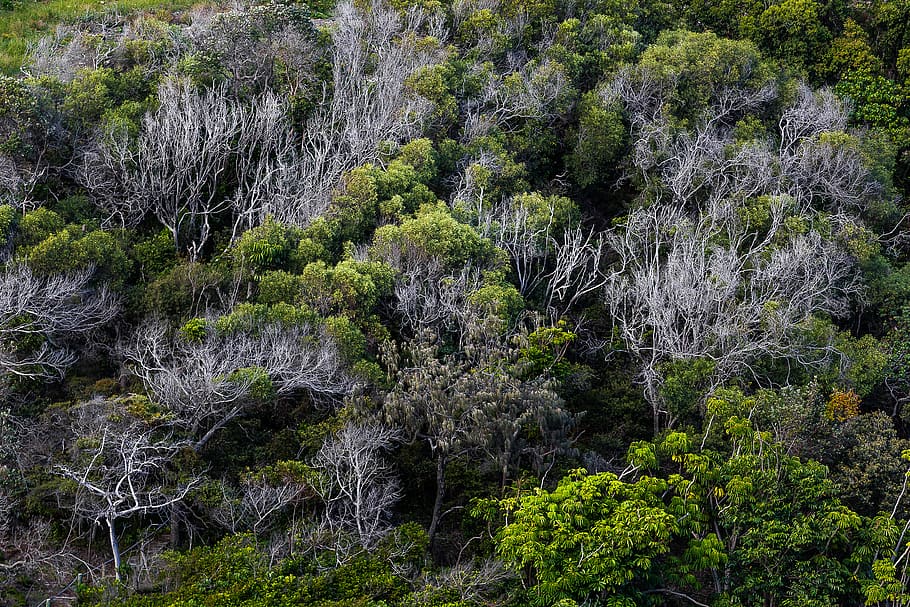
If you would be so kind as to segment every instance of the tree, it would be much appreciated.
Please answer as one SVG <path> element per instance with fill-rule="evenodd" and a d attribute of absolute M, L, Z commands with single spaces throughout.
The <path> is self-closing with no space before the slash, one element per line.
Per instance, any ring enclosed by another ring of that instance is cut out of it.
<path fill-rule="evenodd" d="M 183 500 L 200 482 L 199 476 L 178 474 L 173 467 L 174 461 L 183 449 L 191 447 L 191 440 L 180 437 L 173 426 L 158 419 L 152 414 L 129 411 L 120 401 L 97 398 L 75 406 L 65 413 L 65 460 L 51 468 L 54 473 L 71 481 L 75 488 L 73 507 L 75 514 L 97 523 L 104 523 L 108 531 L 111 553 L 117 579 L 121 579 L 122 566 L 118 526 L 120 520 L 164 511 Z"/>
<path fill-rule="evenodd" d="M 285 521 L 290 511 L 292 530 L 297 509 L 313 495 L 311 470 L 300 462 L 284 461 L 252 472 L 248 471 L 242 475 L 237 486 L 233 486 L 225 480 L 219 482 L 222 500 L 212 511 L 212 517 L 219 524 L 232 533 L 239 533 L 248 529 L 258 540 Z"/>
<path fill-rule="evenodd" d="M 314 201 L 311 207 L 299 209 L 296 202 L 274 210 L 275 219 L 291 225 L 304 225 L 327 208 L 333 190 L 347 171 L 378 159 L 379 143 L 405 141 L 419 134 L 423 123 L 432 110 L 432 104 L 410 89 L 408 80 L 423 68 L 438 62 L 444 56 L 433 36 L 439 23 L 434 15 L 426 13 L 415 6 L 401 13 L 380 0 L 361 5 L 345 0 L 336 6 L 333 19 L 332 74 L 332 99 L 324 100 L 306 124 L 300 162 L 296 170 L 302 187 L 300 199 Z M 423 28 L 429 28 L 430 37 L 422 37 Z"/>
<path fill-rule="evenodd" d="M 158 88 L 158 109 L 143 116 L 139 135 L 135 139 L 127 132 L 99 133 L 96 145 L 87 147 L 76 170 L 76 179 L 89 190 L 95 203 L 108 215 L 107 222 L 133 227 L 148 213 L 152 213 L 170 231 L 176 248 L 189 250 L 194 260 L 210 237 L 212 218 L 227 209 L 228 205 L 220 190 L 231 160 L 237 154 L 240 135 L 253 126 L 248 122 L 249 114 L 238 104 L 229 99 L 223 87 L 199 94 L 187 81 L 167 80 Z"/>
<path fill-rule="evenodd" d="M 630 600 L 654 568 L 659 570 L 662 556 L 669 552 L 672 540 L 681 533 L 680 523 L 666 508 L 661 496 L 669 487 L 663 479 L 644 477 L 633 483 L 624 482 L 611 472 L 588 476 L 582 471 L 575 471 L 551 491 L 536 489 L 528 495 L 502 500 L 501 506 L 507 523 L 496 536 L 497 552 L 516 573 L 525 573 L 525 584 L 530 587 L 530 601 L 535 605 L 579 604 L 610 599 L 620 605 L 633 604 Z M 713 558 L 721 561 L 723 556 L 715 551 Z"/>
<path fill-rule="evenodd" d="M 824 353 L 801 345 L 797 328 L 817 314 L 843 315 L 860 286 L 848 248 L 836 243 L 864 230 L 860 218 L 883 191 L 874 180 L 853 135 L 846 134 L 847 108 L 828 90 L 815 92 L 803 85 L 798 88 L 795 101 L 781 111 L 774 136 L 736 136 L 745 115 L 764 108 L 778 96 L 763 80 L 721 86 L 708 77 L 698 90 L 705 108 L 692 129 L 678 129 L 666 112 L 668 101 L 679 94 L 677 82 L 642 64 L 639 72 L 620 73 L 607 94 L 623 101 L 633 126 L 633 165 L 644 186 L 639 207 L 605 237 L 620 259 L 606 283 L 606 301 L 627 349 L 639 363 L 646 398 L 654 409 L 655 431 L 676 421 L 659 394 L 670 362 L 702 360 L 706 392 L 743 371 L 752 371 L 752 363 L 762 358 L 796 357 L 803 364 L 818 362 Z"/>
<path fill-rule="evenodd" d="M 697 446 L 702 438 L 671 432 L 656 443 L 633 442 L 628 453 L 630 465 L 620 476 L 608 472 L 592 475 L 578 470 L 562 480 L 554 491 L 538 490 L 497 501 L 480 502 L 474 511 L 492 521 L 499 511 L 505 524 L 495 536 L 498 553 L 514 571 L 525 574 L 525 583 L 535 604 L 613 600 L 625 606 L 652 594 L 697 605 L 728 603 L 748 605 L 841 604 L 856 602 L 869 579 L 876 553 L 895 539 L 886 515 L 867 520 L 838 501 L 835 488 L 822 465 L 785 454 L 785 448 L 754 428 L 746 418 L 728 418 L 717 451 Z"/>
<path fill-rule="evenodd" d="M 851 295 L 860 288 L 850 256 L 811 228 L 804 233 L 789 234 L 788 199 L 767 199 L 760 226 L 749 220 L 748 211 L 729 203 L 716 215 L 693 215 L 674 205 L 657 205 L 633 211 L 621 226 L 605 236 L 619 259 L 606 284 L 606 303 L 627 351 L 637 362 L 646 398 L 653 408 L 655 433 L 676 423 L 678 411 L 669 411 L 661 392 L 670 363 L 706 361 L 705 394 L 743 371 L 761 379 L 753 364 L 763 358 L 794 358 L 806 366 L 824 360 L 828 348 L 803 341 L 799 330 L 817 314 L 844 315 Z"/>
<path fill-rule="evenodd" d="M 382 457 L 382 452 L 390 450 L 399 439 L 396 431 L 372 422 L 358 424 L 349 422 L 322 445 L 314 461 L 314 468 L 321 473 L 315 488 L 325 503 L 323 524 L 335 544 L 336 556 L 340 564 L 352 556 L 350 548 L 345 546 L 345 536 L 352 536 L 355 544 L 367 550 L 372 550 L 391 529 L 390 518 L 391 510 L 400 498 L 400 485 L 390 466 Z"/>
<path fill-rule="evenodd" d="M 93 268 L 66 274 L 57 274 L 45 277 L 36 275 L 25 264 L 11 264 L 0 271 L 0 373 L 28 378 L 45 379 L 62 378 L 66 369 L 78 359 L 67 343 L 74 337 L 87 335 L 111 321 L 119 311 L 118 298 L 105 287 L 92 285 Z"/>
<path fill-rule="evenodd" d="M 433 334 L 424 333 L 407 343 L 400 353 L 391 343 L 383 355 L 389 374 L 396 380 L 395 387 L 386 395 L 383 411 L 386 421 L 413 441 L 427 441 L 436 463 L 436 491 L 429 532 L 431 544 L 435 540 L 445 497 L 448 466 L 454 461 L 485 451 L 498 470 L 503 486 L 507 482 L 509 471 L 522 451 L 521 436 L 540 436 L 539 443 L 551 459 L 566 443 L 566 435 L 573 419 L 562 407 L 562 400 L 552 392 L 544 377 L 522 379 L 515 365 L 519 350 L 502 344 L 497 318 L 473 323 L 463 346 L 465 356 L 440 356 L 440 345 Z M 536 462 L 540 473 L 544 457 Z"/>
<path fill-rule="evenodd" d="M 692 564 L 708 569 L 715 594 L 746 605 L 793 604 L 822 605 L 855 601 L 860 592 L 860 578 L 868 573 L 876 547 L 883 539 L 880 519 L 866 519 L 842 504 L 824 466 L 814 461 L 804 461 L 786 454 L 786 448 L 755 428 L 748 419 L 733 416 L 724 423 L 724 439 L 718 452 L 697 446 L 701 438 L 673 432 L 657 445 L 656 453 L 665 458 L 670 481 L 678 496 L 669 502 L 671 512 L 678 517 L 688 515 L 694 537 L 711 543 L 727 557 L 718 561 Z"/>
<path fill-rule="evenodd" d="M 174 415 L 174 423 L 181 425 L 195 439 L 191 447 L 200 451 L 218 431 L 243 414 L 253 401 L 305 392 L 313 399 L 331 400 L 348 393 L 354 384 L 344 369 L 342 358 L 333 340 L 321 331 L 306 325 L 284 326 L 274 323 L 259 327 L 257 331 L 219 331 L 212 322 L 196 322 L 189 330 L 172 334 L 163 322 L 150 321 L 139 328 L 128 342 L 121 345 L 121 355 L 133 373 L 141 379 L 154 399 Z"/>

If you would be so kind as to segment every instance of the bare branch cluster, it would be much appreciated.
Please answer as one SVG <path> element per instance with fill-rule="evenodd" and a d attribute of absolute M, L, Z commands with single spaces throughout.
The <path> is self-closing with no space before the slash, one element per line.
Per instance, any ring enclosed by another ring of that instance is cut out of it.
<path fill-rule="evenodd" d="M 323 524 L 330 537 L 352 536 L 358 546 L 369 551 L 391 530 L 390 514 L 401 495 L 398 481 L 391 467 L 384 459 L 383 452 L 389 451 L 399 440 L 398 432 L 374 422 L 360 423 L 349 423 L 325 442 L 314 460 L 314 466 L 321 474 L 316 489 L 325 503 Z M 342 560 L 349 555 L 339 554 Z"/>
<path fill-rule="evenodd" d="M 482 277 L 480 269 L 470 266 L 463 267 L 458 273 L 453 274 L 448 271 L 436 260 L 421 262 L 415 258 L 412 263 L 407 263 L 400 271 L 400 278 L 395 282 L 393 312 L 400 317 L 403 325 L 414 334 L 427 330 L 442 330 L 448 332 L 463 332 L 476 315 L 475 311 L 468 300 L 468 296 L 482 286 Z"/>
<path fill-rule="evenodd" d="M 666 195 L 676 204 L 703 209 L 723 204 L 729 198 L 745 199 L 761 195 L 791 196 L 803 210 L 827 208 L 839 213 L 863 211 L 883 191 L 871 175 L 861 151 L 846 133 L 849 108 L 828 89 L 814 91 L 804 84 L 799 87 L 796 99 L 780 115 L 777 132 L 765 139 L 737 143 L 733 122 L 749 112 L 765 110 L 780 97 L 774 86 L 720 90 L 705 116 L 692 130 L 676 130 L 664 112 L 664 104 L 672 85 L 643 70 L 623 72 L 601 92 L 606 101 L 619 101 L 625 107 L 632 125 L 633 149 L 632 164 L 651 194 Z"/>
<path fill-rule="evenodd" d="M 123 345 L 121 354 L 133 373 L 142 379 L 153 398 L 172 412 L 176 419 L 196 440 L 194 448 L 201 449 L 218 430 L 242 414 L 253 399 L 253 391 L 266 381 L 278 396 L 306 392 L 312 399 L 327 400 L 346 394 L 353 388 L 353 381 L 345 372 L 341 355 L 330 337 L 308 326 L 285 327 L 277 325 L 263 326 L 255 333 L 237 331 L 224 334 L 210 329 L 201 340 L 189 339 L 181 335 L 172 335 L 167 326 L 160 322 L 148 322 L 138 329 L 132 339 Z"/>
<path fill-rule="evenodd" d="M 301 200 L 314 201 L 317 214 L 327 208 L 331 194 L 345 173 L 355 167 L 378 159 L 379 145 L 385 141 L 400 142 L 418 135 L 433 106 L 409 88 L 408 79 L 422 69 L 443 60 L 443 52 L 426 40 L 421 40 L 421 30 L 434 24 L 433 17 L 416 8 L 407 9 L 404 16 L 381 0 L 375 0 L 367 10 L 358 8 L 354 2 L 344 1 L 337 6 L 334 17 L 332 61 L 333 67 L 333 88 L 331 99 L 322 105 L 308 122 L 305 129 L 299 179 L 305 190 L 301 196 Z M 289 207 L 275 211 L 277 220 L 294 225 L 304 225 L 312 219 L 312 209 Z"/>
<path fill-rule="evenodd" d="M 73 482 L 78 489 L 73 505 L 76 515 L 107 526 L 115 571 L 120 580 L 121 557 L 118 540 L 117 522 L 121 519 L 162 511 L 182 501 L 201 479 L 197 476 L 169 479 L 173 461 L 182 450 L 191 446 L 189 439 L 177 437 L 172 427 L 150 422 L 124 411 L 118 402 L 97 398 L 75 406 L 67 412 L 69 445 L 65 462 L 54 465 L 55 473 Z"/>
<path fill-rule="evenodd" d="M 229 99 L 223 86 L 204 93 L 196 92 L 188 82 L 169 80 L 159 87 L 159 108 L 143 117 L 140 135 L 135 140 L 126 132 L 99 134 L 100 140 L 84 151 L 76 173 L 76 179 L 91 192 L 93 199 L 108 216 L 108 223 L 133 226 L 150 212 L 169 230 L 178 248 L 186 248 L 196 257 L 210 235 L 212 218 L 230 206 L 220 195 L 219 186 L 232 158 L 238 153 L 240 136 L 249 126 L 250 114 L 237 103 Z"/>
<path fill-rule="evenodd" d="M 441 591 L 454 594 L 460 601 L 469 602 L 480 602 L 491 605 L 497 604 L 495 598 L 505 584 L 514 578 L 514 573 L 507 569 L 501 561 L 491 558 L 478 562 L 459 563 L 427 577 L 424 589 L 418 592 L 415 596 L 425 599 L 428 603 L 432 601 L 433 593 Z"/>
<path fill-rule="evenodd" d="M 93 269 L 44 277 L 34 274 L 26 265 L 17 264 L 5 268 L 0 274 L 0 372 L 26 377 L 47 379 L 60 378 L 77 357 L 67 343 L 74 337 L 86 335 L 111 321 L 120 310 L 117 297 L 104 286 L 91 285 Z"/>
<path fill-rule="evenodd" d="M 510 131 L 519 127 L 519 121 L 538 120 L 549 123 L 555 120 L 562 114 L 571 84 L 563 66 L 556 62 L 545 60 L 543 62 L 525 63 L 513 71 L 505 73 L 485 73 L 480 75 L 485 78 L 484 88 L 477 97 L 469 101 L 464 109 L 462 140 L 467 142 L 483 136 L 495 129 Z M 485 68 L 475 65 L 473 69 L 480 70 Z"/>
<path fill-rule="evenodd" d="M 268 474 L 260 473 L 245 474 L 238 486 L 234 487 L 222 479 L 220 485 L 222 497 L 221 502 L 211 513 L 213 520 L 233 534 L 248 530 L 258 537 L 273 531 L 289 512 L 299 506 L 313 493 L 309 485 L 295 478 L 270 478 Z"/>
<path fill-rule="evenodd" d="M 816 314 L 844 315 L 850 299 L 860 288 L 851 256 L 813 230 L 788 236 L 785 221 L 789 199 L 776 199 L 764 230 L 736 218 L 735 207 L 718 217 L 705 214 L 696 216 L 675 205 L 657 205 L 632 211 L 622 227 L 606 234 L 607 242 L 619 258 L 615 270 L 607 277 L 606 300 L 618 331 L 629 352 L 639 361 L 646 398 L 654 406 L 655 419 L 662 417 L 671 425 L 674 413 L 665 409 L 658 391 L 663 379 L 662 365 L 673 360 L 709 360 L 713 365 L 712 379 L 714 386 L 746 370 L 761 357 L 794 357 L 807 366 L 818 362 L 828 353 L 827 346 L 816 352 L 800 338 L 800 328 Z"/>

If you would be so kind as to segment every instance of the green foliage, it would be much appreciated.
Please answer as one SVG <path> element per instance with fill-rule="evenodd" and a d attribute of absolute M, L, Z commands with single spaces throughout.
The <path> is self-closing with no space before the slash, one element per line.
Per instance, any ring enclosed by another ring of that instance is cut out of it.
<path fill-rule="evenodd" d="M 183 321 L 203 313 L 216 297 L 216 290 L 227 279 L 221 270 L 213 265 L 189 262 L 183 262 L 166 271 L 147 284 L 141 296 L 140 305 L 147 313 L 159 315 L 166 318 Z"/>
<path fill-rule="evenodd" d="M 238 262 L 250 268 L 252 272 L 257 274 L 267 270 L 282 269 L 287 268 L 301 239 L 299 231 L 282 225 L 268 217 L 262 225 L 251 229 L 243 233 L 235 247 L 235 252 Z"/>
<path fill-rule="evenodd" d="M 844 23 L 843 32 L 832 43 L 824 62 L 824 66 L 819 69 L 827 75 L 836 77 L 848 73 L 877 73 L 881 67 L 881 60 L 876 56 L 869 42 L 868 35 L 856 21 L 848 18 Z"/>
<path fill-rule="evenodd" d="M 683 420 L 692 419 L 697 405 L 702 401 L 710 384 L 715 368 L 715 363 L 708 359 L 686 359 L 669 361 L 660 368 L 664 380 L 659 390 L 660 396 L 671 415 Z"/>
<path fill-rule="evenodd" d="M 552 605 L 564 600 L 585 601 L 610 597 L 635 596 L 635 584 L 663 567 L 661 557 L 669 551 L 670 543 L 680 530 L 678 521 L 665 509 L 660 495 L 669 487 L 665 481 L 645 476 L 633 484 L 622 482 L 612 473 L 590 475 L 578 470 L 562 480 L 553 492 L 535 490 L 532 494 L 504 500 L 501 505 L 510 522 L 497 535 L 497 552 L 516 572 L 531 571 L 534 582 L 529 594 L 534 605 Z"/>
<path fill-rule="evenodd" d="M 237 332 L 247 332 L 254 333 L 260 328 L 269 324 L 278 324 L 288 326 L 307 324 L 318 324 L 319 316 L 312 310 L 303 306 L 295 306 L 280 302 L 273 305 L 244 303 L 236 305 L 229 314 L 219 317 L 215 322 L 215 328 L 219 333 L 226 334 Z"/>
<path fill-rule="evenodd" d="M 132 257 L 138 265 L 143 276 L 150 279 L 160 276 L 174 267 L 178 261 L 177 256 L 170 233 L 165 228 L 155 234 L 135 243 L 130 252 Z"/>
<path fill-rule="evenodd" d="M 834 89 L 838 95 L 850 99 L 853 105 L 853 119 L 884 130 L 898 145 L 906 146 L 910 141 L 910 107 L 905 89 L 893 81 L 868 70 L 859 69 L 846 71 Z"/>
<path fill-rule="evenodd" d="M 583 96 L 580 106 L 578 137 L 574 152 L 568 159 L 576 180 L 580 186 L 584 187 L 597 183 L 607 176 L 609 168 L 626 142 L 627 129 L 623 121 L 620 109 L 614 104 L 604 105 L 600 96 L 594 91 Z"/>
<path fill-rule="evenodd" d="M 208 322 L 203 318 L 195 318 L 187 321 L 180 329 L 181 336 L 188 341 L 202 342 L 207 334 Z"/>
<path fill-rule="evenodd" d="M 256 300 L 262 304 L 271 305 L 279 303 L 295 304 L 300 300 L 304 282 L 302 277 L 282 270 L 264 271 L 259 280 L 259 293 Z"/>
<path fill-rule="evenodd" d="M 405 219 L 400 225 L 386 225 L 376 230 L 372 246 L 375 253 L 391 254 L 396 248 L 403 248 L 425 258 L 436 258 L 448 267 L 460 267 L 470 260 L 484 259 L 493 251 L 489 241 L 480 237 L 472 227 L 458 222 L 442 203 L 421 206 L 412 218 Z"/>
<path fill-rule="evenodd" d="M 724 39 L 710 32 L 700 33 L 678 30 L 662 33 L 656 42 L 642 53 L 639 64 L 653 73 L 676 83 L 670 109 L 674 115 L 683 118 L 693 118 L 715 98 L 717 94 L 729 87 L 743 87 L 760 88 L 770 77 L 770 68 L 763 62 L 757 47 L 749 41 Z"/>
<path fill-rule="evenodd" d="M 503 272 L 490 272 L 485 275 L 483 286 L 468 295 L 468 302 L 484 313 L 496 315 L 506 321 L 515 319 L 525 308 L 524 300 L 514 285 L 506 281 Z"/>
<path fill-rule="evenodd" d="M 563 320 L 559 320 L 555 326 L 537 328 L 528 335 L 527 344 L 521 351 L 521 360 L 523 364 L 528 364 L 528 375 L 538 375 L 549 373 L 556 377 L 562 377 L 570 370 L 571 366 L 565 359 L 568 348 L 572 342 L 578 338 L 577 334 L 567 329 L 567 323 Z"/>
<path fill-rule="evenodd" d="M 37 130 L 41 128 L 44 119 L 41 114 L 42 106 L 37 94 L 26 81 L 0 75 L 0 152 L 8 154 L 19 154 L 30 155 L 35 152 Z"/>
<path fill-rule="evenodd" d="M 32 246 L 26 246 L 24 241 L 17 251 L 17 255 L 26 260 L 30 268 L 39 274 L 50 275 L 60 272 L 70 272 L 94 267 L 99 278 L 105 279 L 116 285 L 121 286 L 129 274 L 131 263 L 124 249 L 123 234 L 99 230 L 87 232 L 72 225 L 54 232 L 47 232 L 57 228 L 63 220 L 57 215 L 49 211 L 41 213 L 37 210 L 26 215 L 20 223 L 20 234 L 24 235 L 23 239 L 32 240 L 41 239 Z M 21 228 L 23 221 L 26 225 L 24 232 Z M 30 215 L 37 215 L 28 221 Z"/>
<path fill-rule="evenodd" d="M 11 230 L 15 223 L 16 219 L 16 214 L 12 207 L 8 205 L 0 205 L 0 241 L 5 247 L 11 236 Z"/>
<path fill-rule="evenodd" d="M 62 218 L 56 213 L 43 207 L 42 207 L 27 213 L 19 219 L 16 241 L 17 246 L 35 246 L 50 236 L 62 230 L 65 224 Z"/>
<path fill-rule="evenodd" d="M 168 553 L 168 566 L 165 576 L 174 591 L 133 596 L 117 603 L 126 607 L 188 607 L 226 605 L 250 607 L 273 607 L 277 605 L 298 605 L 304 607 L 326 607 L 330 605 L 362 605 L 366 607 L 387 607 L 394 604 L 408 592 L 405 581 L 394 574 L 389 563 L 366 555 L 360 556 L 337 568 L 318 573 L 295 567 L 292 559 L 283 567 L 269 567 L 267 555 L 260 550 L 251 535 L 230 535 L 210 547 L 198 547 L 183 553 Z M 87 591 L 82 598 L 90 605 L 102 605 L 92 601 Z"/>
<path fill-rule="evenodd" d="M 236 370 L 227 377 L 228 381 L 250 386 L 249 391 L 250 397 L 261 402 L 266 402 L 274 399 L 276 394 L 275 388 L 267 371 L 260 367 L 245 367 Z"/>
<path fill-rule="evenodd" d="M 846 371 L 846 379 L 861 397 L 868 396 L 880 383 L 883 379 L 888 363 L 887 349 L 873 336 L 868 334 L 858 338 L 854 338 L 848 334 L 840 333 L 838 337 L 838 349 L 846 355 L 849 361 L 849 366 Z"/>
<path fill-rule="evenodd" d="M 328 334 L 332 336 L 340 351 L 347 361 L 354 363 L 363 358 L 366 353 L 367 340 L 363 333 L 352 320 L 345 316 L 332 316 L 325 319 L 325 327 Z"/>
<path fill-rule="evenodd" d="M 757 18 L 744 19 L 741 28 L 744 35 L 758 42 L 769 55 L 779 58 L 796 67 L 811 67 L 820 60 L 831 38 L 830 33 L 823 22 L 824 6 L 815 0 L 782 0 L 767 7 Z"/>
<path fill-rule="evenodd" d="M 315 262 L 307 265 L 295 282 L 300 286 L 299 301 L 323 314 L 346 312 L 355 317 L 364 317 L 370 315 L 380 299 L 390 293 L 394 273 L 390 267 L 381 262 L 360 262 L 348 259 L 331 268 L 323 262 Z M 286 283 L 291 281 L 285 277 Z"/>

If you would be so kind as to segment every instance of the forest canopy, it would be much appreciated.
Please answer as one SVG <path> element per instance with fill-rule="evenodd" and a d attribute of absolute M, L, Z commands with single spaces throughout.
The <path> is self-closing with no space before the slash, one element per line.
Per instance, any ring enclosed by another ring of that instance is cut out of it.
<path fill-rule="evenodd" d="M 100 8 L 89 2 L 0 0 L 0 298 L 0 605 L 76 604 L 88 606 L 539 607 L 910 606 L 910 86 L 910 4 L 905 0 L 859 2 L 690 0 L 259 0 L 164 3 L 128 0 Z"/>

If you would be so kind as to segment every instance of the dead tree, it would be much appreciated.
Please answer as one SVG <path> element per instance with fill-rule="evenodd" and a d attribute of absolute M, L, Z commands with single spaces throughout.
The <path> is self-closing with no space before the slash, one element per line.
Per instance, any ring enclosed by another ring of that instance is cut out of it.
<path fill-rule="evenodd" d="M 121 354 L 132 372 L 142 380 L 152 397 L 174 414 L 176 420 L 194 439 L 193 448 L 200 451 L 220 429 L 244 413 L 255 397 L 254 391 L 269 388 L 277 396 L 305 393 L 315 400 L 329 401 L 347 394 L 353 387 L 353 381 L 345 371 L 341 355 L 330 337 L 309 326 L 284 327 L 277 325 L 263 326 L 255 333 L 239 331 L 221 334 L 211 326 L 200 340 L 172 333 L 165 324 L 153 321 L 143 324 L 130 340 L 121 347 Z"/>
<path fill-rule="evenodd" d="M 750 141 L 737 141 L 734 123 L 749 113 L 771 111 L 780 94 L 773 86 L 716 88 L 703 114 L 692 121 L 691 128 L 678 128 L 666 113 L 667 101 L 677 82 L 640 68 L 622 71 L 602 93 L 604 100 L 623 104 L 632 126 L 633 153 L 630 167 L 644 185 L 639 207 L 605 237 L 620 259 L 606 281 L 606 300 L 627 350 L 639 364 L 646 397 L 654 412 L 655 432 L 674 423 L 676 412 L 668 411 L 659 392 L 668 362 L 701 359 L 712 365 L 707 390 L 740 373 L 750 371 L 753 363 L 762 358 L 793 358 L 807 365 L 819 363 L 829 352 L 825 345 L 816 350 L 800 338 L 800 327 L 817 314 L 845 315 L 851 297 L 860 291 L 855 262 L 836 242 L 839 233 L 862 225 L 859 216 L 883 191 L 872 177 L 857 144 L 859 135 L 846 133 L 849 109 L 829 91 L 800 86 L 794 101 L 782 109 L 776 128 Z M 814 222 L 823 220 L 829 227 L 815 230 Z M 805 228 L 792 230 L 793 221 Z"/>
<path fill-rule="evenodd" d="M 181 450 L 192 446 L 188 439 L 179 437 L 171 426 L 140 418 L 126 411 L 115 401 L 107 401 L 99 398 L 74 406 L 67 414 L 69 424 L 67 437 L 69 444 L 66 450 L 64 462 L 54 465 L 52 471 L 72 482 L 75 488 L 73 509 L 81 517 L 106 526 L 116 578 L 121 579 L 121 555 L 118 526 L 121 520 L 168 510 L 173 505 L 182 501 L 200 482 L 200 476 L 173 475 L 173 463 Z"/>
<path fill-rule="evenodd" d="M 660 392 L 667 362 L 684 360 L 708 360 L 712 366 L 709 383 L 713 387 L 743 372 L 751 372 L 753 363 L 762 358 L 794 358 L 807 366 L 822 361 L 829 352 L 825 345 L 819 350 L 802 339 L 800 329 L 817 314 L 843 315 L 860 287 L 853 259 L 834 243 L 826 240 L 815 230 L 795 235 L 786 234 L 787 199 L 777 199 L 771 209 L 769 224 L 760 228 L 738 218 L 734 208 L 716 218 L 706 214 L 695 215 L 675 205 L 655 205 L 633 211 L 621 227 L 607 233 L 606 240 L 619 259 L 606 281 L 606 303 L 627 351 L 638 362 L 646 399 L 653 408 L 655 433 L 674 424 L 676 412 L 667 410 Z"/>
<path fill-rule="evenodd" d="M 378 159 L 379 144 L 384 141 L 401 142 L 417 136 L 433 105 L 412 91 L 406 81 L 419 70 L 442 60 L 443 52 L 433 45 L 421 43 L 421 30 L 427 26 L 430 16 L 415 8 L 401 14 L 381 0 L 375 0 L 366 7 L 346 0 L 337 5 L 333 19 L 332 46 L 333 83 L 331 97 L 323 102 L 305 127 L 301 164 L 297 168 L 300 182 L 304 187 L 300 200 L 317 201 L 301 208 L 295 205 L 275 209 L 274 215 L 280 222 L 303 226 L 328 207 L 331 193 L 338 185 L 344 173 L 360 165 Z"/>
<path fill-rule="evenodd" d="M 250 530 L 258 539 L 272 531 L 291 513 L 305 502 L 313 493 L 310 483 L 296 475 L 275 470 L 261 470 L 244 474 L 236 487 L 223 479 L 220 483 L 222 498 L 221 502 L 212 512 L 212 518 L 232 534 Z"/>
<path fill-rule="evenodd" d="M 119 311 L 118 298 L 104 287 L 91 285 L 93 270 L 89 269 L 72 273 L 47 276 L 36 276 L 26 265 L 18 264 L 0 270 L 0 373 L 47 380 L 62 377 L 68 367 L 76 361 L 77 356 L 67 342 L 73 338 L 86 335 L 111 321 Z"/>
<path fill-rule="evenodd" d="M 229 99 L 223 87 L 204 93 L 196 92 L 188 82 L 170 80 L 161 85 L 158 92 L 159 108 L 145 115 L 136 139 L 123 132 L 99 134 L 99 141 L 83 153 L 76 177 L 90 192 L 93 200 L 108 215 L 107 222 L 128 226 L 135 225 L 147 213 L 152 213 L 170 232 L 178 249 L 186 249 L 195 260 L 210 235 L 212 218 L 230 207 L 219 190 L 224 174 L 237 150 L 238 140 L 246 124 L 246 114 L 239 105 Z"/>
<path fill-rule="evenodd" d="M 389 451 L 399 439 L 398 432 L 375 423 L 349 424 L 325 441 L 314 461 L 314 468 L 321 473 L 316 489 L 325 504 L 323 523 L 330 537 L 336 540 L 340 561 L 350 556 L 350 550 L 344 546 L 344 536 L 351 536 L 358 547 L 370 550 L 391 530 L 390 513 L 400 497 L 399 483 L 390 466 L 383 458 L 383 452 Z"/>
<path fill-rule="evenodd" d="M 691 129 L 676 129 L 665 112 L 666 101 L 676 83 L 662 80 L 647 70 L 623 70 L 600 94 L 605 103 L 620 102 L 626 111 L 632 126 L 633 153 L 630 164 L 650 197 L 670 198 L 672 203 L 694 209 L 709 210 L 730 198 L 747 199 L 763 195 L 790 196 L 803 212 L 813 209 L 858 215 L 882 194 L 882 188 L 872 177 L 856 139 L 859 135 L 846 133 L 850 108 L 827 89 L 814 91 L 803 83 L 798 89 L 796 99 L 781 111 L 776 130 L 754 141 L 736 142 L 734 121 L 751 112 L 768 110 L 779 98 L 779 92 L 771 85 L 754 88 L 728 88 L 715 91 L 712 102 Z"/>

